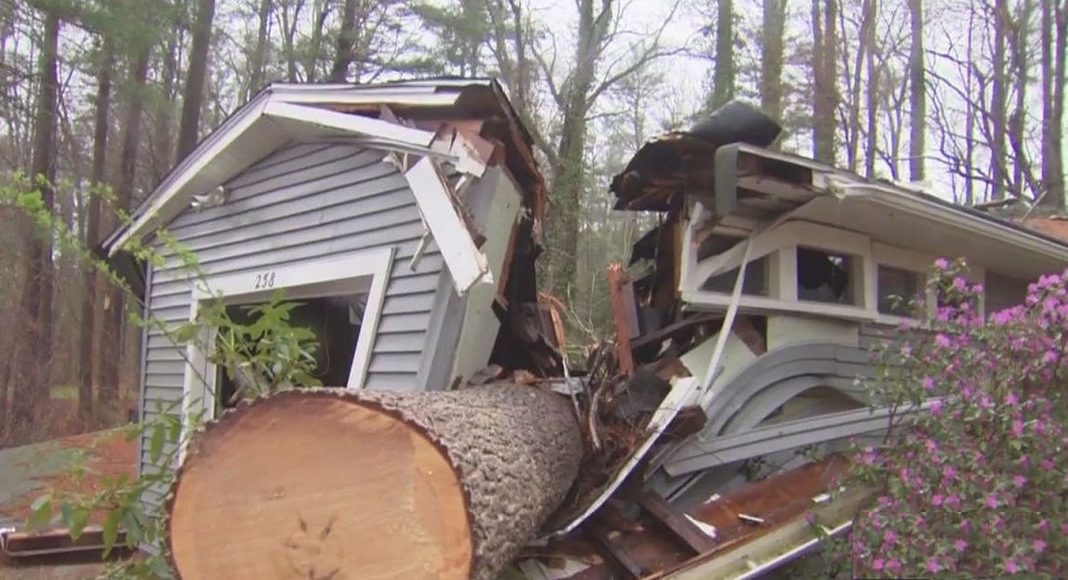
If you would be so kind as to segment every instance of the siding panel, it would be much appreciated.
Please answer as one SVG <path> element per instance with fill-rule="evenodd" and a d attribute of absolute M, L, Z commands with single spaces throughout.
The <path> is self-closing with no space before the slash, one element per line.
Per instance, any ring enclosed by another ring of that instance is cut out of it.
<path fill-rule="evenodd" d="M 426 341 L 429 313 L 445 266 L 435 244 L 430 244 L 415 270 L 408 266 L 424 230 L 414 198 L 397 169 L 381 161 L 383 154 L 347 144 L 290 144 L 230 181 L 228 199 L 222 205 L 200 211 L 187 210 L 166 227 L 173 237 L 197 254 L 199 264 L 209 276 L 255 271 L 267 267 L 293 264 L 353 251 L 385 247 L 395 248 L 395 256 L 365 386 L 410 391 L 418 388 L 417 375 Z M 146 421 L 158 416 L 159 408 L 172 408 L 181 399 L 185 373 L 184 347 L 173 345 L 158 329 L 149 329 L 145 348 L 144 397 L 142 404 Z M 186 320 L 190 311 L 191 281 L 174 255 L 152 274 L 148 297 L 151 316 L 176 323 Z"/>

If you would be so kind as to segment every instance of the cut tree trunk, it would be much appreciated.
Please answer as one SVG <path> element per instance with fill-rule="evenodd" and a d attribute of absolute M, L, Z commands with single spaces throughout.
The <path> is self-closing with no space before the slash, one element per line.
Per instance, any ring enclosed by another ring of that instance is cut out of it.
<path fill-rule="evenodd" d="M 168 539 L 175 568 L 182 578 L 272 577 L 277 578 L 495 578 L 564 500 L 577 474 L 584 451 L 582 437 L 569 402 L 556 394 L 533 387 L 497 384 L 453 391 L 413 393 L 320 390 L 284 392 L 237 408 L 194 437 L 168 504 Z"/>

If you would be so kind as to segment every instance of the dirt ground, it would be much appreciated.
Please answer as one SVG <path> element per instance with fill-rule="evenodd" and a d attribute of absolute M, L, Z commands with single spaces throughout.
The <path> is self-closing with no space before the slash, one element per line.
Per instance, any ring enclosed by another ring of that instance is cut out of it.
<path fill-rule="evenodd" d="M 122 429 L 104 431 L 68 437 L 21 447 L 0 450 L 0 527 L 22 528 L 34 500 L 50 490 L 79 493 L 91 493 L 101 488 L 105 480 L 123 475 L 136 477 L 137 438 L 129 438 Z M 0 580 L 19 580 L 93 578 L 104 570 L 105 564 L 96 560 L 96 556 L 51 556 L 11 561 L 0 554 Z"/>

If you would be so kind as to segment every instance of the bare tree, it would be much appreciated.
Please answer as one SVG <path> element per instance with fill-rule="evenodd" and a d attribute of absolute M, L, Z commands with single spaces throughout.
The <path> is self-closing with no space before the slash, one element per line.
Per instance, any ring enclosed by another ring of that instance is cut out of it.
<path fill-rule="evenodd" d="M 735 67 L 734 44 L 734 12 L 732 0 L 717 0 L 716 37 L 716 44 L 713 91 L 710 109 L 716 109 L 729 101 L 734 97 L 735 85 Z"/>
<path fill-rule="evenodd" d="M 95 318 L 97 303 L 97 272 L 87 267 L 84 273 L 85 294 L 82 307 L 79 352 L 79 413 L 84 426 L 90 422 L 93 414 L 93 359 L 96 324 Z M 102 186 L 106 181 L 106 162 L 110 120 L 109 115 L 111 101 L 113 56 L 110 39 L 105 35 L 101 43 L 97 93 L 95 107 L 94 134 L 90 182 L 94 188 Z M 88 203 L 88 215 L 86 219 L 85 242 L 88 247 L 94 247 L 100 239 L 101 204 L 100 197 L 96 191 L 90 191 Z"/>
<path fill-rule="evenodd" d="M 835 113 L 837 109 L 838 95 L 836 83 L 837 47 L 837 0 L 812 0 L 812 26 L 813 34 L 812 69 L 813 153 L 815 158 L 824 162 L 833 163 L 835 158 L 836 134 L 836 120 Z"/>
<path fill-rule="evenodd" d="M 1040 0 L 1041 55 L 1042 115 L 1041 148 L 1042 155 L 1041 170 L 1042 181 L 1047 189 L 1040 201 L 1045 208 L 1052 211 L 1064 211 L 1066 202 L 1063 156 L 1063 144 L 1066 61 L 1066 46 L 1068 42 L 1068 3 L 1061 0 Z"/>
<path fill-rule="evenodd" d="M 207 74 L 215 6 L 215 0 L 198 0 L 191 48 L 182 105 L 182 111 L 177 146 L 177 153 L 179 160 L 192 151 L 198 140 L 200 125 L 200 115 L 204 97 Z"/>
<path fill-rule="evenodd" d="M 926 92 L 924 52 L 924 25 L 923 0 L 909 0 L 911 39 L 909 57 L 910 136 L 909 147 L 909 176 L 912 181 L 922 181 L 925 177 L 926 131 Z"/>
<path fill-rule="evenodd" d="M 30 223 L 23 225 L 25 255 L 23 259 L 21 296 L 19 305 L 21 340 L 16 341 L 16 348 L 13 354 L 7 382 L 15 385 L 10 409 L 3 421 L 4 430 L 19 430 L 33 421 L 42 401 L 48 398 L 52 335 L 53 264 L 51 238 L 36 235 Z M 40 82 L 35 109 L 34 136 L 30 173 L 36 188 L 40 190 L 44 209 L 54 212 L 55 196 L 53 186 L 56 174 L 55 149 L 59 101 L 58 78 L 58 49 L 61 21 L 57 11 L 44 11 L 43 33 L 39 53 L 39 74 Z"/>
<path fill-rule="evenodd" d="M 149 47 L 139 48 L 131 66 L 129 81 L 131 89 L 123 123 L 123 138 L 120 155 L 119 172 L 115 189 L 115 210 L 125 212 L 131 208 L 137 169 L 138 153 L 144 104 L 144 93 L 151 53 Z M 106 296 L 102 332 L 102 353 L 100 362 L 99 393 L 101 401 L 115 402 L 118 398 L 120 375 L 119 371 L 122 358 L 122 343 L 125 311 L 123 293 L 119 288 L 112 286 Z"/>
<path fill-rule="evenodd" d="M 761 55 L 761 106 L 764 112 L 776 120 L 781 120 L 783 115 L 783 82 L 784 38 L 787 0 L 763 0 L 762 25 L 762 33 L 763 47 Z"/>
<path fill-rule="evenodd" d="M 268 48 L 268 34 L 273 4 L 273 0 L 260 0 L 257 12 L 258 24 L 256 40 L 251 59 L 250 73 L 246 98 L 251 98 L 264 84 L 265 71 Z"/>

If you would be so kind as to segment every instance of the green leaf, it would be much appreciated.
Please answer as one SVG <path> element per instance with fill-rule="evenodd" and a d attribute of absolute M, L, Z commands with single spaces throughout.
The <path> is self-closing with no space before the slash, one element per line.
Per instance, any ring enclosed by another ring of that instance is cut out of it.
<path fill-rule="evenodd" d="M 126 533 L 126 545 L 131 548 L 143 539 L 143 528 L 140 523 L 137 513 L 132 509 L 124 511 L 122 518 L 122 523 Z"/>
<path fill-rule="evenodd" d="M 118 535 L 118 527 L 122 514 L 122 510 L 117 509 L 108 513 L 102 528 L 102 538 L 105 546 L 104 557 L 107 557 L 115 546 Z"/>
<path fill-rule="evenodd" d="M 157 464 L 162 454 L 165 437 L 164 425 L 157 423 L 153 427 L 149 443 L 149 449 L 150 463 Z"/>
<path fill-rule="evenodd" d="M 31 512 L 26 522 L 26 526 L 31 529 L 41 528 L 51 522 L 53 512 L 52 497 L 50 493 L 36 498 L 31 505 Z"/>
<path fill-rule="evenodd" d="M 72 539 L 77 540 L 83 532 L 91 514 L 91 510 L 86 506 L 77 506 L 71 511 L 73 512 L 70 520 L 67 524 Z"/>

